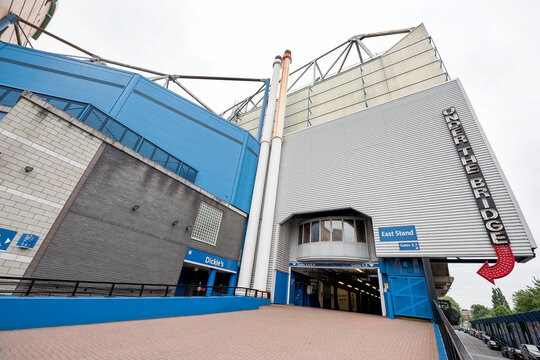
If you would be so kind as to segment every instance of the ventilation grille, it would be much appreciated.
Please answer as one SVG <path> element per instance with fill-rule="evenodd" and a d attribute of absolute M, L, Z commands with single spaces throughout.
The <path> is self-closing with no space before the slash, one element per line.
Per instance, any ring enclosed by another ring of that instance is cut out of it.
<path fill-rule="evenodd" d="M 194 226 L 191 238 L 211 245 L 215 246 L 216 244 L 221 222 L 223 211 L 220 210 L 203 202 L 201 202 L 197 217 Z"/>

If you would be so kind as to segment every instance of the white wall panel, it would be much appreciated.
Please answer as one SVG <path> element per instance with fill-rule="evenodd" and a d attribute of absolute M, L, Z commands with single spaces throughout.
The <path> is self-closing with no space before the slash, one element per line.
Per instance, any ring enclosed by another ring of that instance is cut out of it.
<path fill-rule="evenodd" d="M 511 191 L 506 183 L 459 82 L 452 81 L 331 121 L 289 134 L 284 139 L 275 222 L 277 225 L 292 214 L 351 207 L 371 217 L 373 224 L 377 256 L 494 257 L 495 253 L 488 237 L 441 111 L 451 106 L 455 106 L 477 158 L 507 231 L 515 255 L 519 257 L 532 257 L 531 243 L 532 238 Z M 399 251 L 398 242 L 379 242 L 378 227 L 416 225 L 421 251 Z M 277 263 L 283 266 L 289 259 L 289 254 L 279 250 Z"/>

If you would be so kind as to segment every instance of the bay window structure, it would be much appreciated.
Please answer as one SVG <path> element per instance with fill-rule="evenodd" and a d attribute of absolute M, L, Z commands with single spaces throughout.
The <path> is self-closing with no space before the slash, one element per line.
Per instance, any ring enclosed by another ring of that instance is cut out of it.
<path fill-rule="evenodd" d="M 352 262 L 363 261 L 370 261 L 373 253 L 370 249 L 367 232 L 368 224 L 370 220 L 366 218 L 351 216 L 331 216 L 327 217 L 319 217 L 301 221 L 296 226 L 297 235 L 292 246 L 297 248 L 293 250 L 297 261 L 348 261 Z"/>

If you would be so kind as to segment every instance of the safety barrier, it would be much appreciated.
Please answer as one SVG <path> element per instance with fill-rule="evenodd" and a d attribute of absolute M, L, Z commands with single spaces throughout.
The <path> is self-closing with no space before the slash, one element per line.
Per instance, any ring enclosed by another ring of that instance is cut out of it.
<path fill-rule="evenodd" d="M 34 296 L 57 297 L 168 297 L 217 296 L 240 296 L 270 299 L 270 292 L 242 287 L 214 286 L 166 284 L 118 282 L 109 282 L 78 280 L 67 280 L 26 277 L 14 277 L 0 276 L 0 295 L 10 295 L 27 297 Z"/>
<path fill-rule="evenodd" d="M 434 318 L 434 322 L 439 328 L 446 352 L 447 358 L 450 360 L 472 360 L 472 358 L 459 338 L 455 332 L 452 326 L 442 311 L 437 301 L 433 300 Z"/>

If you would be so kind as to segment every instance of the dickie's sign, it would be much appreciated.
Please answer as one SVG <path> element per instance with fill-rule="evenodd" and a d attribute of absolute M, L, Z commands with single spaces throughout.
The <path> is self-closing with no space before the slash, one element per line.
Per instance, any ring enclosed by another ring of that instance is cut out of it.
<path fill-rule="evenodd" d="M 509 243 L 510 243 L 503 223 L 496 208 L 495 203 L 492 197 L 473 150 L 470 144 L 455 107 L 451 107 L 442 111 L 445 120 L 469 183 L 486 230 L 498 256 L 497 263 L 493 266 L 489 266 L 487 260 L 477 273 L 493 283 L 493 279 L 503 277 L 509 274 L 513 269 L 515 260 Z"/>

